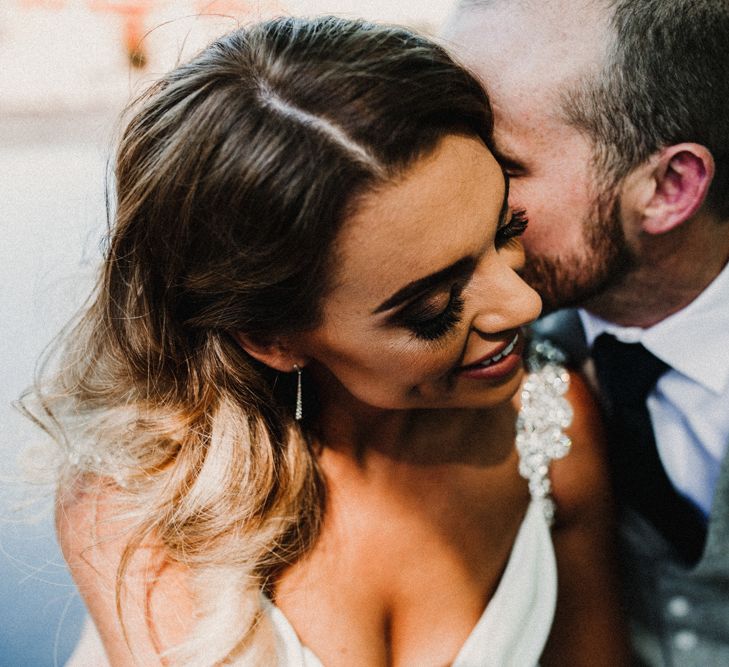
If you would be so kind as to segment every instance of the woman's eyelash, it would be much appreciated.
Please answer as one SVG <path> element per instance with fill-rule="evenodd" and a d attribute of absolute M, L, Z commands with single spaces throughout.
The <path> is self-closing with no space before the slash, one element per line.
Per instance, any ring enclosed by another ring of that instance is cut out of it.
<path fill-rule="evenodd" d="M 510 239 L 520 236 L 526 231 L 528 224 L 528 220 L 525 209 L 517 209 L 512 212 L 509 222 L 500 227 L 497 231 L 496 238 L 496 244 L 498 248 L 503 245 Z"/>
<path fill-rule="evenodd" d="M 451 289 L 448 303 L 444 308 L 434 313 L 432 308 L 427 306 L 412 315 L 404 316 L 403 321 L 404 326 L 410 330 L 416 338 L 428 341 L 436 340 L 444 336 L 452 330 L 460 321 L 465 302 L 462 296 L 462 286 L 454 285 Z"/>
<path fill-rule="evenodd" d="M 401 313 L 399 319 L 401 324 L 412 332 L 415 338 L 427 341 L 434 341 L 448 334 L 460 321 L 465 303 L 462 295 L 463 285 L 452 285 L 450 292 L 449 300 L 444 309 L 427 304 L 417 309 L 407 308 Z M 528 221 L 525 209 L 518 209 L 513 211 L 508 222 L 500 227 L 497 231 L 495 244 L 499 248 L 506 244 L 510 239 L 520 236 L 527 229 Z"/>

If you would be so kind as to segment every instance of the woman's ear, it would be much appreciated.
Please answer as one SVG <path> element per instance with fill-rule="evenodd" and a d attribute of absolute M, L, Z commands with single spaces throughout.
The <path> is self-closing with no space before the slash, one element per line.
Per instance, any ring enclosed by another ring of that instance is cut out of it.
<path fill-rule="evenodd" d="M 303 357 L 292 352 L 282 339 L 277 338 L 270 340 L 262 340 L 256 337 L 240 332 L 234 332 L 234 338 L 249 355 L 269 367 L 282 372 L 291 373 L 296 367 L 303 368 L 307 360 Z"/>
<path fill-rule="evenodd" d="M 713 157 L 707 147 L 692 143 L 683 143 L 664 148 L 628 175 L 621 203 L 624 213 L 633 210 L 640 221 L 641 230 L 649 234 L 662 234 L 674 229 L 695 215 L 704 202 L 714 175 L 715 167 Z"/>

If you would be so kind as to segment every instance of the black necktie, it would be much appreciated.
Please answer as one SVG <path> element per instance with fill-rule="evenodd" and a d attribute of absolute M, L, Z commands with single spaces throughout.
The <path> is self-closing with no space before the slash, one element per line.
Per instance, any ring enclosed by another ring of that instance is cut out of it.
<path fill-rule="evenodd" d="M 669 367 L 638 343 L 630 344 L 622 343 L 609 334 L 601 334 L 595 341 L 592 353 L 599 383 L 607 404 L 607 426 L 609 438 L 609 458 L 616 495 L 619 502 L 636 510 L 652 523 L 675 548 L 687 563 L 694 564 L 702 553 L 706 531 L 704 517 L 694 504 L 676 491 L 668 478 L 660 461 L 646 403 L 646 399 L 660 377 Z"/>

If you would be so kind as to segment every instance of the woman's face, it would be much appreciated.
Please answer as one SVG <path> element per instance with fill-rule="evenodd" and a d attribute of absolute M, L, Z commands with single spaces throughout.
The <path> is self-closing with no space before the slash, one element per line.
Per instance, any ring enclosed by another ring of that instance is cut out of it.
<path fill-rule="evenodd" d="M 523 216 L 508 212 L 503 172 L 487 148 L 476 138 L 453 135 L 445 138 L 433 153 L 415 163 L 400 180 L 366 195 L 343 227 L 336 244 L 334 287 L 324 301 L 322 325 L 296 339 L 296 349 L 309 360 L 307 365 L 316 382 L 325 382 L 371 406 L 393 409 L 448 407 L 484 407 L 508 400 L 518 388 L 521 377 L 522 326 L 536 318 L 542 308 L 538 295 L 516 274 L 525 260 L 518 236 L 526 225 Z"/>

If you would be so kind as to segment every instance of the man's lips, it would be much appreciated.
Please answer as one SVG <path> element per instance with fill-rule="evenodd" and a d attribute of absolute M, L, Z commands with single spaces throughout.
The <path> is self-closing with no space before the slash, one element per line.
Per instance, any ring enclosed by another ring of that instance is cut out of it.
<path fill-rule="evenodd" d="M 521 337 L 519 332 L 516 332 L 511 340 L 489 355 L 485 356 L 473 363 L 464 366 L 458 370 L 467 371 L 473 369 L 486 368 L 498 362 L 505 357 L 512 353 L 519 343 Z"/>

